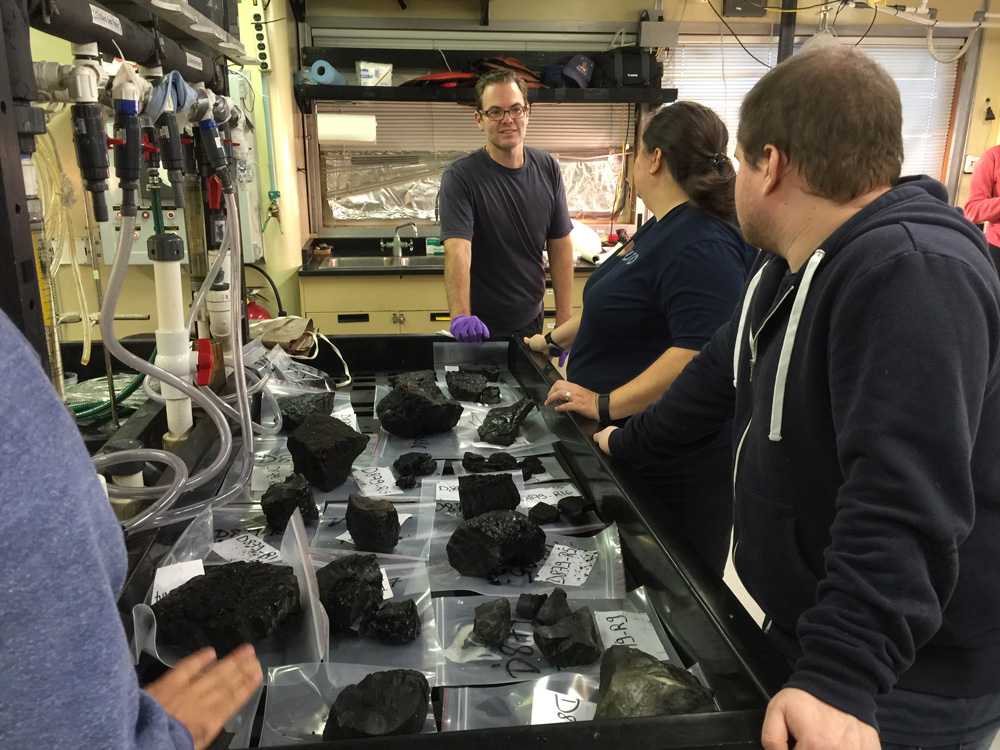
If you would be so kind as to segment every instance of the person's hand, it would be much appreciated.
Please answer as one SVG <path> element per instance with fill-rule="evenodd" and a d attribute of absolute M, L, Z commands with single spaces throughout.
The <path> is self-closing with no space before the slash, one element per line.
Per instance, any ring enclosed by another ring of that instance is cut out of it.
<path fill-rule="evenodd" d="M 768 704 L 762 731 L 762 744 L 766 750 L 788 750 L 790 737 L 795 737 L 796 748 L 804 750 L 880 750 L 880 740 L 874 727 L 817 699 L 809 693 L 795 688 L 785 688 L 778 692 Z"/>
<path fill-rule="evenodd" d="M 478 343 L 489 337 L 490 333 L 487 327 L 477 316 L 469 315 L 460 315 L 451 319 L 450 331 L 457 341 L 465 343 Z"/>
<path fill-rule="evenodd" d="M 593 439 L 604 453 L 610 456 L 611 454 L 609 443 L 610 436 L 613 431 L 619 429 L 618 427 L 610 426 L 594 434 Z"/>
<path fill-rule="evenodd" d="M 523 338 L 525 344 L 533 351 L 538 353 L 547 354 L 548 352 L 548 345 L 543 335 L 541 334 L 536 334 L 532 336 Z"/>
<path fill-rule="evenodd" d="M 219 661 L 211 648 L 203 649 L 181 660 L 176 667 L 149 685 L 145 689 L 167 712 L 182 723 L 192 734 L 195 750 L 203 750 L 214 740 L 225 724 L 251 697 L 262 681 L 261 667 L 250 644 L 244 644 Z"/>
<path fill-rule="evenodd" d="M 594 392 L 565 380 L 557 380 L 552 386 L 545 400 L 544 406 L 556 402 L 555 411 L 571 411 L 596 420 L 598 415 L 596 396 Z"/>

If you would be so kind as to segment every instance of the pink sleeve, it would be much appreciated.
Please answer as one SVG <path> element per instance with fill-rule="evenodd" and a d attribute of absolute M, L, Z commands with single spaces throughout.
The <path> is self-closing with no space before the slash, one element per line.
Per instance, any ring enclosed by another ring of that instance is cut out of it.
<path fill-rule="evenodd" d="M 974 223 L 993 222 L 1000 222 L 1000 197 L 997 197 L 997 147 L 987 151 L 976 165 L 972 177 L 967 201 L 964 206 L 965 216 Z"/>

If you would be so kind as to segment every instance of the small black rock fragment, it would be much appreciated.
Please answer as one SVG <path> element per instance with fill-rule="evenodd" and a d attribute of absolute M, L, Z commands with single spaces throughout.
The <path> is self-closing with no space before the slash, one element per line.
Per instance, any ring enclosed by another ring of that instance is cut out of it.
<path fill-rule="evenodd" d="M 500 646 L 506 642 L 511 630 L 511 612 L 509 602 L 505 597 L 478 605 L 475 609 L 475 614 L 473 632 L 483 643 L 494 646 Z"/>
<path fill-rule="evenodd" d="M 376 639 L 385 643 L 408 643 L 416 640 L 421 631 L 421 623 L 416 604 L 412 598 L 401 601 L 387 601 L 380 607 L 375 616 L 373 626 L 373 633 Z"/>
<path fill-rule="evenodd" d="M 334 407 L 334 400 L 335 394 L 330 392 L 291 397 L 283 397 L 276 399 L 282 418 L 283 427 L 290 431 L 297 429 L 309 414 L 316 413 L 331 415 Z"/>
<path fill-rule="evenodd" d="M 440 397 L 444 396 L 438 387 L 436 382 L 437 376 L 435 372 L 431 370 L 423 370 L 421 371 L 413 371 L 390 375 L 388 378 L 388 382 L 391 387 L 395 387 L 401 384 L 410 383 L 418 386 Z"/>
<path fill-rule="evenodd" d="M 252 643 L 270 635 L 287 616 L 300 611 L 298 583 L 291 567 L 257 562 L 235 562 L 229 564 L 207 567 L 205 574 L 191 579 L 152 605 L 158 629 L 164 641 L 192 652 L 207 646 L 214 647 L 220 657 L 245 642 Z"/>
<path fill-rule="evenodd" d="M 528 516 L 534 521 L 539 524 L 553 523 L 559 519 L 560 513 L 557 507 L 544 502 L 539 502 L 531 507 L 528 512 Z"/>
<path fill-rule="evenodd" d="M 452 535 L 446 546 L 449 563 L 462 575 L 485 576 L 504 565 L 529 565 L 535 563 L 545 554 L 545 533 L 526 516 L 516 511 L 493 511 L 463 522 Z"/>
<path fill-rule="evenodd" d="M 409 452 L 401 455 L 394 461 L 393 467 L 399 474 L 403 475 L 424 476 L 433 474 L 437 469 L 437 463 L 431 454 L 423 452 Z"/>
<path fill-rule="evenodd" d="M 498 363 L 477 363 L 459 366 L 459 372 L 482 375 L 488 382 L 498 382 L 500 375 L 500 367 Z"/>
<path fill-rule="evenodd" d="M 367 629 L 383 600 L 381 570 L 374 555 L 352 555 L 347 557 L 334 560 L 316 572 L 321 603 L 328 613 L 331 632 L 353 634 Z"/>
<path fill-rule="evenodd" d="M 451 397 L 458 400 L 478 402 L 482 392 L 487 386 L 486 378 L 481 375 L 449 370 L 446 374 L 446 381 Z"/>
<path fill-rule="evenodd" d="M 393 434 L 405 438 L 414 438 L 447 431 L 453 428 L 458 422 L 464 408 L 458 401 L 443 398 L 439 391 L 437 395 L 426 389 L 409 383 L 404 383 L 397 386 L 381 400 L 376 408 L 376 413 L 384 429 Z"/>
<path fill-rule="evenodd" d="M 463 518 L 469 519 L 491 511 L 516 509 L 520 502 L 520 496 L 510 474 L 471 474 L 458 477 L 460 506 Z"/>
<path fill-rule="evenodd" d="M 499 451 L 491 454 L 486 462 L 487 471 L 500 471 L 513 470 L 518 468 L 518 460 L 506 452 Z"/>
<path fill-rule="evenodd" d="M 522 459 L 518 464 L 522 471 L 524 481 L 529 480 L 532 476 L 544 474 L 546 470 L 540 458 L 536 456 L 529 456 Z"/>
<path fill-rule="evenodd" d="M 518 436 L 520 426 L 536 404 L 529 398 L 524 398 L 512 405 L 494 408 L 488 411 L 483 423 L 478 429 L 479 440 L 493 444 L 507 446 L 512 444 Z"/>
<path fill-rule="evenodd" d="M 567 602 L 567 594 L 563 589 L 556 587 L 548 597 L 540 608 L 535 618 L 540 624 L 549 626 L 554 624 L 563 619 L 572 615 L 572 611 Z"/>
<path fill-rule="evenodd" d="M 363 495 L 352 493 L 349 497 L 346 513 L 346 523 L 356 549 L 360 551 L 386 553 L 392 551 L 399 542 L 400 525 L 396 508 L 392 503 L 384 499 L 372 499 Z"/>
<path fill-rule="evenodd" d="M 540 594 L 522 593 L 519 596 L 516 606 L 516 613 L 518 617 L 529 620 L 534 620 L 537 616 L 539 610 L 546 600 L 548 594 Z"/>
<path fill-rule="evenodd" d="M 338 419 L 327 415 L 314 413 L 307 416 L 302 424 L 288 436 L 287 447 L 292 457 L 295 471 L 305 476 L 311 484 L 324 491 L 329 491 L 344 483 L 350 474 L 353 462 L 366 446 L 370 438 L 358 432 Z"/>
<path fill-rule="evenodd" d="M 358 684 L 348 686 L 341 691 L 333 705 L 323 732 L 323 741 L 357 739 L 382 736 L 395 736 L 420 733 L 424 725 L 429 711 L 430 688 L 424 675 L 414 670 L 389 670 L 368 675 Z"/>
<path fill-rule="evenodd" d="M 297 507 L 300 511 L 303 522 L 308 523 L 318 521 L 319 513 L 313 497 L 312 487 L 304 476 L 296 473 L 284 481 L 271 485 L 264 493 L 261 500 L 262 509 L 267 520 L 267 524 L 274 532 L 283 533 L 291 516 Z"/>
<path fill-rule="evenodd" d="M 710 712 L 715 709 L 712 693 L 687 671 L 677 666 L 658 660 L 643 652 L 623 646 L 613 646 L 606 653 L 601 666 L 601 688 L 594 719 L 630 718 L 659 715 L 671 715 Z"/>
<path fill-rule="evenodd" d="M 465 452 L 462 461 L 462 465 L 465 470 L 471 473 L 480 473 L 488 471 L 486 465 L 487 457 L 470 452 Z"/>
<path fill-rule="evenodd" d="M 601 649 L 593 617 L 589 607 L 585 607 L 549 626 L 542 625 L 535 628 L 534 635 L 535 642 L 546 661 L 554 667 L 565 668 L 593 663 L 601 657 Z"/>
<path fill-rule="evenodd" d="M 415 487 L 417 483 L 417 479 L 414 475 L 402 474 L 396 480 L 396 486 L 402 489 L 411 489 Z"/>
<path fill-rule="evenodd" d="M 557 506 L 560 512 L 566 516 L 573 523 L 579 523 L 583 522 L 590 511 L 595 510 L 594 502 L 579 496 L 571 496 L 562 498 L 558 501 Z"/>
<path fill-rule="evenodd" d="M 478 399 L 479 403 L 490 405 L 499 404 L 501 401 L 501 396 L 499 387 L 495 386 L 485 386 L 481 392 Z"/>

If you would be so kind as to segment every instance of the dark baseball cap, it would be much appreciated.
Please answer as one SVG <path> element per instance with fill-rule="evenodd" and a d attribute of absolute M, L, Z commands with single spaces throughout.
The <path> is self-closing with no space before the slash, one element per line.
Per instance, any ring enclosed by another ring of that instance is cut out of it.
<path fill-rule="evenodd" d="M 565 65 L 562 72 L 565 77 L 576 83 L 579 87 L 584 88 L 588 86 L 592 76 L 595 64 L 593 60 L 583 55 L 576 55 Z"/>

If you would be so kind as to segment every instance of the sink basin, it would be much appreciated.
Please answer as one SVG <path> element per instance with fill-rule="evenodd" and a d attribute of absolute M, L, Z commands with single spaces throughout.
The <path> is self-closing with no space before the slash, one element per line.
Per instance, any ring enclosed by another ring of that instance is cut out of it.
<path fill-rule="evenodd" d="M 405 256 L 399 259 L 402 266 L 411 267 L 440 268 L 444 267 L 444 256 Z"/>
<path fill-rule="evenodd" d="M 350 269 L 352 268 L 359 269 L 392 267 L 397 264 L 398 259 L 391 257 L 332 257 L 322 262 L 322 267 L 330 267 Z"/>

